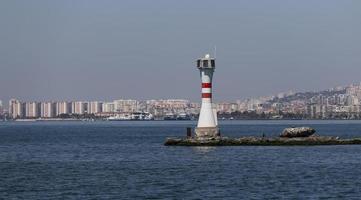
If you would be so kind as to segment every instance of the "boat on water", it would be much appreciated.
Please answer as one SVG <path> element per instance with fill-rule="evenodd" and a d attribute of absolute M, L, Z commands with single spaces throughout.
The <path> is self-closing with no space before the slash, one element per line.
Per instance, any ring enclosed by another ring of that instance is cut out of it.
<path fill-rule="evenodd" d="M 166 120 L 191 120 L 191 118 L 188 114 L 184 113 L 176 114 L 170 113 L 166 113 L 166 114 L 163 119 Z"/>
<path fill-rule="evenodd" d="M 13 121 L 20 122 L 34 122 L 38 120 L 35 119 L 17 119 Z"/>
<path fill-rule="evenodd" d="M 168 113 L 166 113 L 163 119 L 164 120 L 176 120 L 177 118 L 178 117 L 174 114 L 170 112 Z"/>
<path fill-rule="evenodd" d="M 177 117 L 177 120 L 191 120 L 191 118 L 188 114 L 184 113 L 180 113 Z"/>
<path fill-rule="evenodd" d="M 123 121 L 136 120 L 143 121 L 150 120 L 154 120 L 154 116 L 151 113 L 147 112 L 135 112 L 133 113 L 123 113 L 117 114 L 113 116 L 108 117 L 107 120 L 110 121 Z"/>

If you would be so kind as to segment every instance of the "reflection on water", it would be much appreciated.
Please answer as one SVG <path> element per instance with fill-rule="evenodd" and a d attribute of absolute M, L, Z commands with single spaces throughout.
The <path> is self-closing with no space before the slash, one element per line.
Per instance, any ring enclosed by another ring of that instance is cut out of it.
<path fill-rule="evenodd" d="M 194 153 L 207 153 L 216 149 L 218 147 L 203 146 L 198 146 L 194 147 L 190 147 L 196 152 Z"/>

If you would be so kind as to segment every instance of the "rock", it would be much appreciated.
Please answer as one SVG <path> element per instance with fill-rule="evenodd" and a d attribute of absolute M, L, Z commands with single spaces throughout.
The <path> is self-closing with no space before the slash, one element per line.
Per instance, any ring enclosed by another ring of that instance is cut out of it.
<path fill-rule="evenodd" d="M 280 137 L 294 138 L 295 137 L 308 137 L 312 135 L 316 132 L 315 129 L 308 127 L 296 127 L 294 128 L 288 128 L 284 129 L 282 133 L 281 132 Z"/>

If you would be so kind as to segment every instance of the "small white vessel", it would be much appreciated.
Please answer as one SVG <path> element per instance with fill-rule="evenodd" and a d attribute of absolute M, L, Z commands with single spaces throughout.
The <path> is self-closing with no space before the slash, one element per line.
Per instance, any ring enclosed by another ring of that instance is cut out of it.
<path fill-rule="evenodd" d="M 120 113 L 113 116 L 108 117 L 107 120 L 110 121 L 119 121 L 136 120 L 153 120 L 154 118 L 154 117 L 151 113 L 145 112 L 135 112 L 133 113 Z"/>

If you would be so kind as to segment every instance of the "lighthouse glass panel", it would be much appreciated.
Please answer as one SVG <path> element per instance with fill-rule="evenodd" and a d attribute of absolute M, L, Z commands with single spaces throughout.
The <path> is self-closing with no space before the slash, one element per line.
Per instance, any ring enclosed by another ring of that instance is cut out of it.
<path fill-rule="evenodd" d="M 215 67 L 215 60 L 211 60 L 211 67 Z"/>
<path fill-rule="evenodd" d="M 203 67 L 208 67 L 208 60 L 203 60 Z"/>

